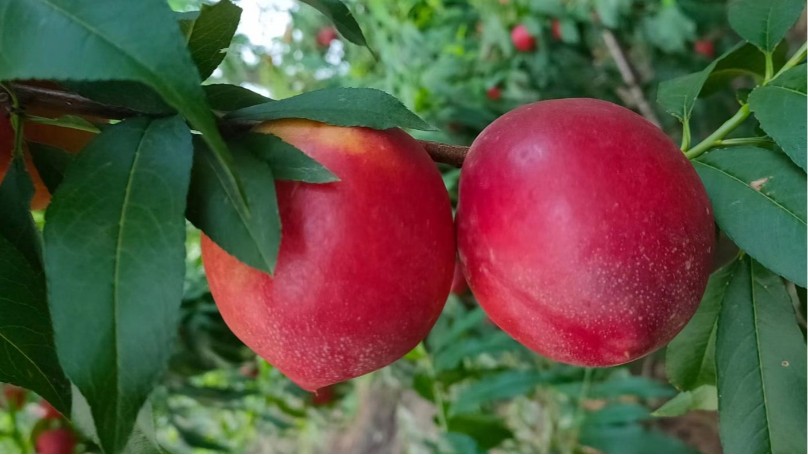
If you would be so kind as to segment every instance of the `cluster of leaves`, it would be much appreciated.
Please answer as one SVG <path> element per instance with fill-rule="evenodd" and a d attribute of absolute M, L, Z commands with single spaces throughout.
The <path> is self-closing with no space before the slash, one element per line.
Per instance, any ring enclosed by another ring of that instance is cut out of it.
<path fill-rule="evenodd" d="M 719 229 L 742 250 L 735 259 L 713 273 L 700 308 L 688 326 L 667 348 L 667 369 L 671 382 L 682 392 L 657 412 L 661 415 L 678 415 L 692 409 L 718 409 L 722 444 L 727 452 L 804 452 L 806 448 L 806 355 L 804 315 L 799 323 L 794 311 L 805 315 L 806 257 L 806 75 L 804 43 L 787 62 L 781 40 L 803 11 L 805 2 L 787 0 L 763 3 L 750 0 L 736 0 L 728 8 L 729 23 L 746 42 L 733 47 L 701 71 L 663 83 L 659 90 L 659 104 L 683 123 L 683 151 L 691 158 L 710 196 Z M 689 126 L 691 111 L 699 98 L 741 76 L 747 78 L 737 94 L 738 112 L 704 140 L 691 148 Z M 756 127 L 752 136 L 737 137 L 738 128 L 749 118 Z"/>
<path fill-rule="evenodd" d="M 34 390 L 71 418 L 76 427 L 106 451 L 148 450 L 153 444 L 150 406 L 143 405 L 166 368 L 180 319 L 185 265 L 186 218 L 243 262 L 272 273 L 282 233 L 273 183 L 277 179 L 322 183 L 338 178 L 297 149 L 273 136 L 244 133 L 223 136 L 221 130 L 281 118 L 306 118 L 346 126 L 430 128 L 386 93 L 371 89 L 325 90 L 275 102 L 235 85 L 202 85 L 223 59 L 240 19 L 240 8 L 225 0 L 196 12 L 175 14 L 161 1 L 57 2 L 14 0 L 0 6 L 0 28 L 5 31 L 0 47 L 0 81 L 43 79 L 57 82 L 90 99 L 126 109 L 135 114 L 119 122 L 100 124 L 101 133 L 75 157 L 52 147 L 37 166 L 54 197 L 45 214 L 44 233 L 40 234 L 29 210 L 34 188 L 23 161 L 23 107 L 16 99 L 14 85 L 3 85 L 11 100 L 12 120 L 17 136 L 13 159 L 0 187 L 0 344 L 0 380 Z M 361 41 L 361 32 L 341 2 L 310 2 L 333 19 L 345 35 Z"/>

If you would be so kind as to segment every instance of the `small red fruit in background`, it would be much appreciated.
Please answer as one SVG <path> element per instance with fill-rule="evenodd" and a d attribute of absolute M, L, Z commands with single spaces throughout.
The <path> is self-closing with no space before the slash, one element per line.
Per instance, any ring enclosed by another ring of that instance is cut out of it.
<path fill-rule="evenodd" d="M 37 436 L 35 443 L 36 452 L 42 454 L 70 454 L 74 452 L 76 441 L 75 437 L 69 429 L 64 428 L 45 430 Z"/>
<path fill-rule="evenodd" d="M 715 55 L 715 49 L 713 41 L 708 39 L 697 40 L 694 44 L 694 52 L 705 57 L 712 59 Z"/>
<path fill-rule="evenodd" d="M 551 25 L 551 34 L 554 40 L 560 41 L 562 39 L 561 26 L 560 21 L 557 19 L 553 19 Z"/>
<path fill-rule="evenodd" d="M 488 88 L 486 92 L 486 97 L 493 101 L 497 101 L 501 99 L 502 94 L 501 93 L 501 89 L 497 86 L 493 86 L 489 88 Z"/>
<path fill-rule="evenodd" d="M 330 45 L 338 36 L 336 29 L 333 27 L 322 27 L 318 32 L 316 36 L 316 41 L 319 46 L 325 48 L 329 47 Z"/>
<path fill-rule="evenodd" d="M 24 388 L 8 384 L 3 387 L 3 394 L 7 403 L 15 409 L 21 409 L 25 402 L 26 392 Z"/>
<path fill-rule="evenodd" d="M 62 414 L 52 406 L 49 402 L 45 400 L 40 400 L 40 406 L 44 412 L 43 419 L 48 420 L 58 420 L 62 418 Z"/>
<path fill-rule="evenodd" d="M 495 120 L 474 140 L 463 165 L 456 218 L 458 248 L 468 282 L 478 302 L 495 324 L 532 350 L 559 362 L 596 367 L 624 364 L 649 353 L 668 343 L 686 324 L 698 306 L 710 274 L 715 243 L 715 230 L 710 203 L 697 172 L 666 133 L 634 112 L 611 103 L 592 99 L 560 99 L 533 103 L 512 111 Z"/>
<path fill-rule="evenodd" d="M 522 52 L 529 52 L 534 50 L 536 46 L 536 39 L 523 24 L 519 24 L 512 29 L 511 34 L 511 39 L 513 44 L 516 49 Z"/>

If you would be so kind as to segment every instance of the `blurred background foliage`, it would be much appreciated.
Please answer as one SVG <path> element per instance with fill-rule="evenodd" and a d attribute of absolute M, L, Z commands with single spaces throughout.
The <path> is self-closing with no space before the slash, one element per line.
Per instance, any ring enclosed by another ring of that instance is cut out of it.
<path fill-rule="evenodd" d="M 664 355 L 662 351 L 623 367 L 591 370 L 553 363 L 526 350 L 490 323 L 468 291 L 450 295 L 444 314 L 426 341 L 402 360 L 373 374 L 311 394 L 303 391 L 243 346 L 223 323 L 208 290 L 200 260 L 198 233 L 189 227 L 188 263 L 182 321 L 169 374 L 151 398 L 159 443 L 169 452 L 417 452 L 462 453 L 492 452 L 679 453 L 720 451 L 715 412 L 699 411 L 671 419 L 655 418 L 650 414 L 676 393 L 664 377 Z M 366 34 L 372 52 L 341 40 L 326 18 L 308 6 L 293 2 L 267 3 L 266 9 L 285 17 L 271 42 L 257 42 L 238 34 L 225 61 L 209 82 L 238 83 L 278 99 L 330 86 L 376 87 L 392 94 L 436 127 L 436 131 L 420 134 L 422 138 L 466 145 L 491 121 L 514 107 L 541 99 L 581 96 L 604 99 L 636 109 L 676 138 L 680 134 L 675 122 L 654 103 L 656 85 L 663 80 L 695 71 L 739 41 L 727 26 L 724 0 L 398 0 L 355 0 L 347 2 Z M 33 443 L 22 436 L 41 423 L 46 408 L 28 391 L 15 413 L 8 398 L 0 399 L 0 453 L 32 449 Z M 738 107 L 732 96 L 718 93 L 707 103 L 698 103 L 691 125 L 697 138 L 714 129 Z M 535 40 L 526 52 L 516 49 L 510 31 L 521 24 Z M 442 168 L 446 185 L 456 201 L 458 169 Z M 200 0 L 171 0 L 172 7 L 179 11 L 198 9 Z M 629 75 L 619 67 L 627 62 L 632 67 Z M 95 450 L 86 441 L 77 450 Z M 804 34 L 804 17 L 797 33 Z"/>

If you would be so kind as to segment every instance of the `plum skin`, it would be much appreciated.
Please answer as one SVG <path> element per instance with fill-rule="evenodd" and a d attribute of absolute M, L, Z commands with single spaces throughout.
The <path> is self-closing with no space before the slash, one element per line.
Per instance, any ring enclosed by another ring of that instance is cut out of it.
<path fill-rule="evenodd" d="M 226 323 L 244 343 L 303 388 L 311 391 L 379 369 L 405 355 L 426 336 L 441 312 L 449 293 L 456 259 L 454 227 L 450 200 L 437 168 L 420 145 L 405 132 L 395 129 L 381 131 L 360 127 L 344 128 L 302 120 L 285 120 L 265 123 L 256 130 L 273 134 L 294 145 L 332 171 L 341 181 L 323 184 L 283 181 L 275 182 L 283 231 L 274 277 L 245 265 L 224 251 L 206 236 L 202 241 L 203 260 L 213 297 Z"/>
<path fill-rule="evenodd" d="M 648 354 L 670 341 L 694 314 L 706 286 L 715 244 L 714 223 L 710 203 L 699 177 L 677 146 L 657 127 L 628 109 L 604 101 L 589 99 L 563 99 L 535 102 L 507 113 L 488 126 L 473 143 L 466 158 L 460 180 L 457 225 L 459 252 L 465 275 L 474 294 L 493 322 L 533 351 L 562 363 L 598 367 L 622 364 Z"/>

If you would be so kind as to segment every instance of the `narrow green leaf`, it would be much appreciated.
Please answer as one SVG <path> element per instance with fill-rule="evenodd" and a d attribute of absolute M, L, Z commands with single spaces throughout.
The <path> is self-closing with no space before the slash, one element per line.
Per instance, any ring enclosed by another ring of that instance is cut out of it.
<path fill-rule="evenodd" d="M 169 115 L 176 114 L 177 110 L 167 103 L 157 91 L 148 85 L 140 82 L 115 80 L 109 81 L 83 81 L 63 81 L 62 83 L 66 88 L 87 98 L 103 104 L 127 108 L 140 113 L 155 115 Z"/>
<path fill-rule="evenodd" d="M 58 356 L 67 374 L 89 403 L 101 446 L 108 452 L 120 451 L 127 443 L 140 409 L 167 364 L 178 320 L 183 289 L 185 224 L 183 217 L 192 159 L 190 130 L 178 116 L 154 120 L 133 118 L 106 129 L 73 161 L 46 214 L 45 257 L 50 305 L 53 316 Z"/>
<path fill-rule="evenodd" d="M 402 103 L 392 96 L 382 91 L 368 88 L 333 88 L 307 92 L 297 96 L 236 110 L 228 114 L 225 118 L 232 119 L 258 121 L 288 118 L 303 118 L 340 126 L 362 126 L 378 129 L 386 129 L 396 127 L 424 130 L 432 130 L 433 128 L 405 107 Z"/>
<path fill-rule="evenodd" d="M 12 158 L 5 175 L 0 182 L 0 222 L 0 237 L 4 237 L 8 241 L 26 258 L 29 263 L 36 268 L 41 268 L 41 261 L 40 257 L 41 249 L 39 234 L 29 209 L 34 192 L 34 188 L 23 161 L 16 158 Z"/>
<path fill-rule="evenodd" d="M 465 358 L 472 358 L 482 353 L 493 354 L 512 350 L 518 345 L 513 339 L 503 332 L 497 332 L 491 336 L 484 339 L 469 339 L 462 343 L 458 343 L 447 347 L 435 353 L 433 361 L 436 371 L 441 372 L 451 370 L 458 367 Z"/>
<path fill-rule="evenodd" d="M 639 423 L 623 425 L 583 425 L 580 434 L 580 442 L 585 445 L 594 448 L 601 453 L 613 453 L 617 454 L 632 453 L 643 453 L 647 454 L 658 453 L 662 454 L 679 453 L 696 453 L 696 451 L 685 444 L 680 440 L 654 429 L 646 429 Z"/>
<path fill-rule="evenodd" d="M 498 445 L 505 440 L 510 438 L 514 435 L 505 425 L 502 418 L 494 415 L 472 414 L 451 416 L 447 421 L 449 431 L 457 433 L 465 434 L 473 438 L 482 449 L 487 450 L 492 448 Z"/>
<path fill-rule="evenodd" d="M 801 252 L 806 251 L 806 174 L 781 153 L 751 146 L 740 146 L 712 151 L 693 161 L 710 197 L 716 220 L 720 227 L 738 246 L 767 267 L 801 286 L 806 285 L 806 257 Z"/>
<path fill-rule="evenodd" d="M 32 265 L 26 257 L 10 242 L 4 236 L 0 236 L 0 381 L 14 384 L 34 391 L 46 399 L 57 409 L 66 415 L 70 415 L 70 385 L 59 364 L 53 339 L 53 331 L 47 305 L 44 275 L 38 265 Z"/>
<path fill-rule="evenodd" d="M 586 425 L 612 425 L 629 424 L 639 422 L 646 420 L 650 417 L 650 412 L 645 406 L 635 403 L 621 403 L 610 403 L 598 410 L 590 414 L 586 418 Z"/>
<path fill-rule="evenodd" d="M 670 382 L 680 390 L 691 390 L 703 384 L 715 384 L 715 334 L 717 320 L 726 291 L 733 274 L 737 267 L 737 262 L 733 262 L 714 272 L 711 276 L 697 312 L 680 333 L 669 344 L 666 351 L 666 371 Z"/>
<path fill-rule="evenodd" d="M 73 161 L 73 155 L 63 150 L 53 147 L 41 144 L 29 143 L 28 146 L 31 153 L 34 164 L 43 182 L 51 194 L 55 192 L 62 180 L 69 164 Z"/>
<path fill-rule="evenodd" d="M 201 230 L 220 246 L 246 264 L 268 273 L 273 272 L 277 258 L 281 234 L 281 226 L 275 191 L 275 183 L 272 170 L 269 165 L 253 155 L 247 147 L 239 141 L 231 142 L 235 167 L 242 180 L 247 202 L 253 211 L 248 214 L 226 197 L 226 190 L 216 176 L 215 167 L 219 165 L 209 150 L 201 141 L 195 141 L 194 162 L 186 216 L 195 226 Z"/>
<path fill-rule="evenodd" d="M 202 80 L 207 79 L 219 65 L 225 56 L 225 52 L 229 46 L 238 26 L 242 10 L 228 0 L 221 0 L 213 5 L 202 5 L 200 12 L 191 19 L 185 19 L 180 21 L 193 60 L 196 65 Z"/>
<path fill-rule="evenodd" d="M 674 417 L 683 415 L 692 410 L 700 410 L 715 411 L 717 408 L 717 388 L 713 385 L 701 385 L 694 389 L 681 392 L 651 414 L 656 417 Z"/>
<path fill-rule="evenodd" d="M 341 35 L 351 42 L 358 45 L 368 47 L 366 40 L 360 27 L 345 4 L 340 0 L 302 0 L 302 1 L 318 10 L 332 21 Z"/>
<path fill-rule="evenodd" d="M 202 86 L 210 105 L 214 110 L 227 112 L 272 101 L 271 99 L 245 88 L 236 85 L 226 84 L 210 84 Z"/>
<path fill-rule="evenodd" d="M 741 37 L 765 51 L 772 51 L 798 19 L 805 6 L 805 0 L 732 0 L 728 6 L 728 19 L 731 26 Z"/>
<path fill-rule="evenodd" d="M 169 104 L 185 116 L 198 131 L 202 132 L 220 164 L 217 175 L 227 189 L 229 198 L 246 209 L 238 181 L 230 166 L 232 159 L 219 132 L 200 85 L 201 81 L 173 15 L 163 0 L 109 0 L 102 2 L 91 0 L 7 0 L 0 5 L 0 80 L 27 79 L 110 81 L 114 80 L 135 81 L 149 86 Z"/>
<path fill-rule="evenodd" d="M 723 88 L 730 87 L 730 83 L 735 79 L 742 76 L 749 76 L 761 82 L 765 76 L 766 64 L 765 55 L 756 46 L 742 41 L 717 59 L 717 62 L 699 94 L 700 99 L 708 96 Z M 787 58 L 788 44 L 784 42 L 775 49 L 772 57 L 774 69 L 781 67 Z"/>
<path fill-rule="evenodd" d="M 743 259 L 729 286 L 726 298 L 719 317 L 716 347 L 718 382 L 718 405 L 722 446 L 727 453 L 806 453 L 806 345 L 796 322 L 794 311 L 782 279 L 748 257 Z"/>
<path fill-rule="evenodd" d="M 547 380 L 547 375 L 535 370 L 528 371 L 509 371 L 485 376 L 460 391 L 454 401 L 454 405 L 450 407 L 450 415 L 461 414 L 478 411 L 482 405 L 495 401 L 529 394 L 535 387 Z"/>
<path fill-rule="evenodd" d="M 806 144 L 808 140 L 806 133 L 806 126 L 808 119 L 806 112 L 806 65 L 803 64 L 789 70 L 782 74 L 769 85 L 756 88 L 750 95 L 748 99 L 750 108 L 759 122 L 761 127 L 783 150 L 797 164 L 804 170 L 808 169 L 806 161 Z"/>
<path fill-rule="evenodd" d="M 275 179 L 280 180 L 300 181 L 310 183 L 324 183 L 340 181 L 335 175 L 322 165 L 294 146 L 285 142 L 276 136 L 269 134 L 253 133 L 246 135 L 240 139 L 240 143 L 255 156 L 268 164 Z"/>

